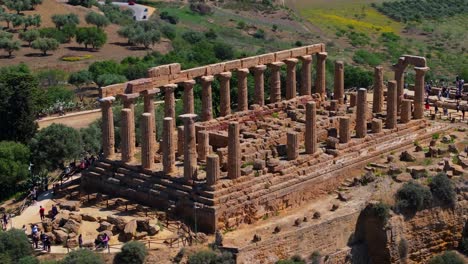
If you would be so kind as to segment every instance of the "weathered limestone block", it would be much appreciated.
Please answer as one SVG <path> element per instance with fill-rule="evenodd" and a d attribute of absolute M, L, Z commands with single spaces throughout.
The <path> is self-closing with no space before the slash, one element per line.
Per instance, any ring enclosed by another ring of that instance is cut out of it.
<path fill-rule="evenodd" d="M 198 132 L 197 140 L 198 138 L 197 146 L 198 160 L 201 161 L 206 161 L 206 158 L 209 153 L 209 135 L 207 131 L 203 130 L 201 131 Z"/>
<path fill-rule="evenodd" d="M 372 133 L 378 133 L 382 132 L 383 124 L 382 120 L 380 119 L 375 118 L 372 120 L 371 129 Z"/>
<path fill-rule="evenodd" d="M 357 103 L 357 93 L 355 92 L 351 92 L 350 94 L 349 92 L 350 98 L 350 107 L 355 107 Z"/>

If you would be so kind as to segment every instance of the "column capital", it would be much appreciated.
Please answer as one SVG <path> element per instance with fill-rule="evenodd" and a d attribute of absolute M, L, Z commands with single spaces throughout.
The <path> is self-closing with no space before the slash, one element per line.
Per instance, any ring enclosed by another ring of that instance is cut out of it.
<path fill-rule="evenodd" d="M 113 102 L 114 100 L 115 102 L 115 97 L 111 96 L 109 97 L 99 98 L 98 100 L 101 105 L 105 105 L 110 106 Z"/>
<path fill-rule="evenodd" d="M 182 81 L 182 85 L 185 87 L 183 88 L 192 88 L 196 83 L 196 81 L 194 80 L 188 80 L 183 82 Z"/>
<path fill-rule="evenodd" d="M 232 72 L 223 72 L 219 74 L 219 78 L 224 79 L 228 79 L 232 78 Z"/>
<path fill-rule="evenodd" d="M 374 70 L 377 71 L 382 71 L 383 69 L 383 67 L 381 66 L 378 66 L 374 67 Z"/>
<path fill-rule="evenodd" d="M 429 71 L 430 68 L 428 67 L 414 67 L 414 69 L 416 72 L 416 74 L 420 73 L 424 73 L 428 71 Z"/>
<path fill-rule="evenodd" d="M 289 58 L 291 59 L 287 59 L 283 62 L 289 67 L 294 66 L 298 63 L 298 59 L 294 58 Z"/>
<path fill-rule="evenodd" d="M 166 85 L 165 85 L 161 87 L 165 93 L 171 93 L 175 91 L 175 89 L 179 86 L 176 84 L 168 84 Z"/>
<path fill-rule="evenodd" d="M 312 55 L 304 55 L 306 56 L 302 56 L 298 57 L 302 62 L 311 62 L 313 60 Z"/>
<path fill-rule="evenodd" d="M 145 90 L 140 93 L 145 96 L 150 96 L 154 95 L 158 93 L 160 93 L 160 89 L 156 88 L 153 89 Z"/>
<path fill-rule="evenodd" d="M 335 61 L 335 67 L 344 68 L 344 62 L 342 61 Z"/>
<path fill-rule="evenodd" d="M 327 58 L 328 54 L 327 52 L 319 52 L 318 54 L 317 52 L 317 57 L 319 60 L 323 60 Z"/>
<path fill-rule="evenodd" d="M 210 83 L 214 81 L 214 76 L 212 75 L 209 75 L 205 76 L 201 76 L 200 79 L 202 83 Z"/>
<path fill-rule="evenodd" d="M 267 66 L 262 64 L 263 65 L 258 65 L 251 68 L 252 70 L 252 72 L 256 73 L 260 73 L 264 72 L 267 68 Z"/>
<path fill-rule="evenodd" d="M 198 116 L 195 114 L 183 114 L 178 116 L 180 117 L 178 118 L 182 118 L 184 120 L 192 120 L 196 118 Z"/>
<path fill-rule="evenodd" d="M 237 74 L 244 77 L 248 75 L 249 73 L 249 69 L 247 68 L 240 68 L 242 69 L 238 69 L 236 70 Z"/>
<path fill-rule="evenodd" d="M 278 69 L 285 65 L 285 63 L 280 61 L 276 61 L 278 62 L 273 62 L 267 65 L 270 67 L 274 69 Z"/>

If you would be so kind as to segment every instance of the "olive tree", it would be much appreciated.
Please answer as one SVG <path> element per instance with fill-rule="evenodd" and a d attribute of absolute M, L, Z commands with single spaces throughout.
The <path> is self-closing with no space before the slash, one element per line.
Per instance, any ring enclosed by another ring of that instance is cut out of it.
<path fill-rule="evenodd" d="M 57 40 L 49 38 L 38 38 L 32 42 L 31 46 L 33 49 L 37 49 L 42 51 L 44 56 L 48 55 L 47 54 L 47 51 L 53 51 L 58 49 L 59 43 Z"/>

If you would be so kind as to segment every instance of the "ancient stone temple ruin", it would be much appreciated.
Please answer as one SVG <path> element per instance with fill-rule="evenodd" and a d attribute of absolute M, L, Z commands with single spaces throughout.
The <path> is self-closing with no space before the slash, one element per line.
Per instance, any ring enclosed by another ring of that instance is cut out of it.
<path fill-rule="evenodd" d="M 424 57 L 403 56 L 394 67 L 395 79 L 384 86 L 382 67 L 375 67 L 375 79 L 372 94 L 363 88 L 345 95 L 344 84 L 345 69 L 343 61 L 335 61 L 334 98 L 326 98 L 325 67 L 327 56 L 324 43 L 313 45 L 184 70 L 176 63 L 148 69 L 150 77 L 101 88 L 103 160 L 83 174 L 82 188 L 87 191 L 97 191 L 123 197 L 167 211 L 191 223 L 195 217 L 200 230 L 212 233 L 219 229 L 233 228 L 242 224 L 249 224 L 283 209 L 296 207 L 334 189 L 349 176 L 349 170 L 366 164 L 382 154 L 402 147 L 420 138 L 427 138 L 440 127 L 428 123 L 423 117 L 424 74 L 428 70 Z M 408 65 L 415 65 L 416 79 L 414 90 L 414 100 L 403 99 L 403 74 Z M 113 109 L 114 100 L 122 100 L 120 154 L 115 151 Z M 156 127 L 154 97 L 158 93 L 164 93 L 164 114 L 163 127 Z M 220 84 L 220 103 L 219 116 L 214 118 L 211 85 L 216 78 Z M 199 115 L 194 113 L 194 86 L 197 82 L 202 86 L 202 109 Z M 183 89 L 183 115 L 175 116 L 175 89 Z M 135 148 L 135 118 L 141 119 L 141 145 Z M 237 98 L 230 98 L 230 80 L 234 74 L 238 77 Z M 139 97 L 143 97 L 144 111 L 141 117 L 135 117 L 135 103 Z M 249 98 L 247 77 L 252 73 L 255 84 L 253 98 Z M 162 129 L 162 139 L 158 142 L 155 135 L 157 130 Z M 281 82 L 281 69 L 286 71 L 286 82 Z M 177 118 L 184 125 L 176 127 Z M 137 153 L 141 155 L 141 161 L 136 159 Z"/>

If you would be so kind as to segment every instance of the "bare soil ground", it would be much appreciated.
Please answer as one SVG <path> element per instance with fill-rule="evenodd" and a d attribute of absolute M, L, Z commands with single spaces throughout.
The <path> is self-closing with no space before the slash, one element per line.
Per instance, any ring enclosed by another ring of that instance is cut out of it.
<path fill-rule="evenodd" d="M 171 45 L 169 41 L 163 39 L 161 42 L 154 46 L 152 50 L 147 50 L 126 46 L 126 39 L 120 37 L 117 33 L 120 26 L 112 24 L 105 29 L 108 37 L 108 41 L 102 48 L 97 51 L 85 50 L 84 47 L 73 41 L 71 43 L 61 44 L 58 50 L 49 52 L 47 56 L 42 56 L 40 51 L 32 49 L 25 44 L 19 51 L 14 53 L 14 58 L 8 58 L 2 55 L 0 58 L 0 67 L 6 66 L 14 64 L 24 63 L 34 70 L 51 69 L 60 69 L 69 72 L 75 71 L 86 68 L 93 62 L 103 60 L 120 60 L 129 56 L 144 56 L 149 52 L 156 51 L 164 53 L 171 49 Z M 73 6 L 53 0 L 44 0 L 43 4 L 36 7 L 36 10 L 23 12 L 25 15 L 40 14 L 42 18 L 42 23 L 41 27 L 55 27 L 51 20 L 51 16 L 55 14 L 61 14 L 74 13 L 78 15 L 80 19 L 80 26 L 88 26 L 84 18 L 86 14 L 92 10 L 98 12 L 97 8 L 90 9 L 79 6 Z M 91 54 L 92 58 L 75 62 L 70 62 L 62 61 L 61 58 L 65 56 L 82 56 Z M 0 25 L 7 26 L 4 21 Z M 17 33 L 14 37 L 17 38 Z"/>

